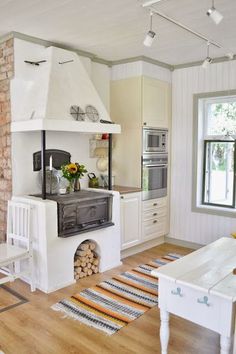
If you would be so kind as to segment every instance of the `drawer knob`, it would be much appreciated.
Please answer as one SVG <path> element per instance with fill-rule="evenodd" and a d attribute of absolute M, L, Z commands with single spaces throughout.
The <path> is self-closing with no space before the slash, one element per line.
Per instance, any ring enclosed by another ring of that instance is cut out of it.
<path fill-rule="evenodd" d="M 153 223 L 157 223 L 157 220 L 153 220 Z"/>
<path fill-rule="evenodd" d="M 157 213 L 153 213 L 153 216 L 157 216 Z"/>
<path fill-rule="evenodd" d="M 208 301 L 208 297 L 206 296 L 202 297 L 204 298 L 199 298 L 198 297 L 197 302 L 201 304 L 205 304 L 206 306 L 210 306 L 209 302 Z"/>
<path fill-rule="evenodd" d="M 122 199 L 124 199 L 124 196 L 119 197 Z"/>
<path fill-rule="evenodd" d="M 171 293 L 171 294 L 181 296 L 179 297 L 183 297 L 183 294 L 181 292 L 181 288 L 178 287 L 176 290 L 172 290 Z"/>
<path fill-rule="evenodd" d="M 157 203 L 153 203 L 153 206 L 157 206 L 158 204 Z"/>

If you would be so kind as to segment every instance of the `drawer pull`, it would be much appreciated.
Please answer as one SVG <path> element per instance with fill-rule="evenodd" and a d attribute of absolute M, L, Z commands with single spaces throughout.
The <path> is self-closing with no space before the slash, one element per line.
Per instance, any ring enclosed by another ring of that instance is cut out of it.
<path fill-rule="evenodd" d="M 181 296 L 179 297 L 183 297 L 183 294 L 181 292 L 181 288 L 178 287 L 176 290 L 172 290 L 171 293 L 171 294 Z"/>
<path fill-rule="evenodd" d="M 124 196 L 119 197 L 122 199 L 124 199 Z"/>
<path fill-rule="evenodd" d="M 156 222 L 157 224 L 157 220 L 153 220 L 154 225 Z"/>
<path fill-rule="evenodd" d="M 157 213 L 153 213 L 153 216 L 157 216 Z"/>
<path fill-rule="evenodd" d="M 157 206 L 158 204 L 157 203 L 153 203 L 153 206 Z"/>
<path fill-rule="evenodd" d="M 208 301 L 208 297 L 206 296 L 202 297 L 204 298 L 199 298 L 198 297 L 197 302 L 201 304 L 205 304 L 206 306 L 210 306 L 209 302 Z"/>

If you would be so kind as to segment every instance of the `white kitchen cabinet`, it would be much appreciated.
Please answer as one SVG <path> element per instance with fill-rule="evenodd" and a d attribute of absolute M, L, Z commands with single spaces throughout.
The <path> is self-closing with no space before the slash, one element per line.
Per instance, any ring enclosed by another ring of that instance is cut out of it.
<path fill-rule="evenodd" d="M 158 198 L 145 201 L 142 202 L 142 234 L 141 238 L 142 242 L 166 235 L 168 232 L 168 216 L 167 197 L 162 198 Z"/>
<path fill-rule="evenodd" d="M 122 194 L 120 197 L 121 219 L 121 248 L 124 249 L 131 247 L 140 243 L 141 231 L 141 194 L 139 191 L 138 193 L 134 193 Z"/>
<path fill-rule="evenodd" d="M 164 81 L 142 76 L 125 79 L 117 80 L 111 82 L 111 108 L 110 106 L 111 116 L 113 121 L 120 124 L 122 132 L 119 136 L 114 136 L 115 144 L 115 148 L 113 152 L 114 172 L 116 176 L 116 183 L 124 186 L 141 187 L 141 166 L 142 144 L 142 126 L 148 126 L 162 128 L 170 128 L 171 100 L 171 85 Z"/>
<path fill-rule="evenodd" d="M 149 77 L 142 76 L 114 81 L 111 84 L 111 116 L 114 121 L 122 125 L 123 128 L 133 129 L 138 127 L 147 126 L 159 128 L 168 128 L 169 126 L 171 111 L 171 87 L 170 83 L 156 79 L 151 78 Z"/>
<path fill-rule="evenodd" d="M 170 88 L 170 84 L 166 82 L 146 77 L 143 77 L 142 82 L 142 125 L 144 126 L 162 128 L 168 128 L 170 115 L 171 106 L 170 97 L 171 99 Z"/>

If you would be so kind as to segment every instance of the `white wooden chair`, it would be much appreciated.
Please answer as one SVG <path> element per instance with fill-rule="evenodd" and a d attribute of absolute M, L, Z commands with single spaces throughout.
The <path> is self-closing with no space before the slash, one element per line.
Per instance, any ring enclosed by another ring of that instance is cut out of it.
<path fill-rule="evenodd" d="M 7 229 L 7 242 L 0 245 L 0 272 L 6 276 L 1 278 L 0 279 L 0 284 L 16 280 L 14 279 L 28 275 L 30 276 L 31 291 L 35 291 L 33 264 L 33 258 L 32 237 L 30 225 L 31 221 L 31 207 L 30 205 L 12 201 L 8 201 Z M 21 260 L 27 260 L 24 264 L 22 268 Z"/>

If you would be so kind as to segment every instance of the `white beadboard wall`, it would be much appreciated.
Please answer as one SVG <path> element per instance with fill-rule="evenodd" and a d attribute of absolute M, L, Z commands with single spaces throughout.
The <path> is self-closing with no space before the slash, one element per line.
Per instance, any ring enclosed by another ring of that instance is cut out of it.
<path fill-rule="evenodd" d="M 154 78 L 171 83 L 172 75 L 171 76 L 171 71 L 165 68 L 149 63 L 142 61 L 135 61 L 137 62 L 126 63 L 124 64 L 114 65 L 111 70 L 111 80 L 119 80 L 128 78 L 132 77 L 141 76 L 141 75 L 150 77 Z"/>
<path fill-rule="evenodd" d="M 194 67 L 175 70 L 172 75 L 172 141 L 171 164 L 170 221 L 170 232 L 169 236 L 173 238 L 200 244 L 207 244 L 223 236 L 229 236 L 232 231 L 236 232 L 236 213 L 234 218 L 205 214 L 197 213 L 191 211 L 192 194 L 192 171 L 193 107 L 193 94 L 197 93 L 221 91 L 233 89 L 236 89 L 236 60 L 222 63 L 212 64 L 206 71 L 200 67 Z"/>

